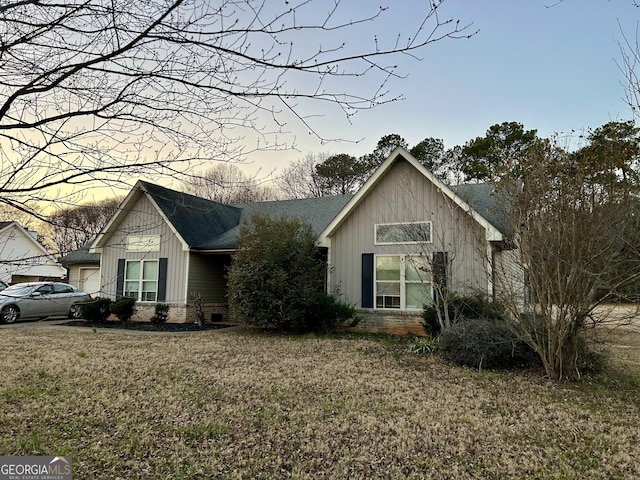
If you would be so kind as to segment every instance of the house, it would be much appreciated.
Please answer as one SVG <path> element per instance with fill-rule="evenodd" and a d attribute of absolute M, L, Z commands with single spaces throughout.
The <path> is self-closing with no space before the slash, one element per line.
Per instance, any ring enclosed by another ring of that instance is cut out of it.
<path fill-rule="evenodd" d="M 327 289 L 358 308 L 365 315 L 360 329 L 421 333 L 420 314 L 424 304 L 433 301 L 433 279 L 460 293 L 482 293 L 496 295 L 495 271 L 513 271 L 514 282 L 521 276 L 513 255 L 505 247 L 505 229 L 500 223 L 492 188 L 486 185 L 468 185 L 450 189 L 402 148 L 397 148 L 355 195 L 253 203 L 244 205 L 224 205 L 142 181 L 138 182 L 122 203 L 114 216 L 90 247 L 89 252 L 101 254 L 101 293 L 110 297 L 131 296 L 139 300 L 138 309 L 141 317 L 150 317 L 156 301 L 171 305 L 171 321 L 192 321 L 193 313 L 188 306 L 193 293 L 199 293 L 204 300 L 207 317 L 215 320 L 228 319 L 225 272 L 231 262 L 240 225 L 256 213 L 295 216 L 310 222 L 328 261 Z"/>
<path fill-rule="evenodd" d="M 67 270 L 67 282 L 88 293 L 95 296 L 100 294 L 100 253 L 89 253 L 89 244 L 82 248 L 71 252 L 59 259 L 59 261 Z"/>
<path fill-rule="evenodd" d="M 226 299 L 226 270 L 230 264 L 240 226 L 254 214 L 285 215 L 302 218 L 311 223 L 315 233 L 319 234 L 347 202 L 351 196 L 343 196 L 253 203 L 245 205 L 225 205 L 139 180 L 121 204 L 116 213 L 90 247 L 89 252 L 100 254 L 100 295 L 111 297 L 129 296 L 138 299 L 137 311 L 140 317 L 149 319 L 157 302 L 170 305 L 170 321 L 185 322 L 194 321 L 194 312 L 187 307 L 193 294 L 199 294 L 204 302 L 206 318 L 216 321 L 228 318 L 228 309 Z"/>
<path fill-rule="evenodd" d="M 0 279 L 6 283 L 15 283 L 31 281 L 60 280 L 66 276 L 66 270 L 38 241 L 35 233 L 27 230 L 15 221 L 9 222 L 0 222 Z"/>
<path fill-rule="evenodd" d="M 359 307 L 363 319 L 358 328 L 399 333 L 422 333 L 421 316 L 423 305 L 434 302 L 433 281 L 459 294 L 483 294 L 496 298 L 505 279 L 522 284 L 523 275 L 516 256 L 508 246 L 503 212 L 506 207 L 490 185 L 474 184 L 448 187 L 402 148 L 398 148 L 384 162 L 322 232 L 318 243 L 328 249 L 328 291 L 338 293 L 346 301 Z"/>

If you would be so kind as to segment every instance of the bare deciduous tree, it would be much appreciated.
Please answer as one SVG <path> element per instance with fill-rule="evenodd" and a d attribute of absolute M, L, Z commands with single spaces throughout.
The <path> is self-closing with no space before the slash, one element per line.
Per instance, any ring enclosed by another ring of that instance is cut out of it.
<path fill-rule="evenodd" d="M 47 241 L 51 251 L 57 255 L 62 256 L 87 244 L 94 239 L 111 218 L 119 205 L 120 199 L 114 198 L 60 210 L 47 218 L 47 228 L 49 232 Z"/>
<path fill-rule="evenodd" d="M 26 229 L 33 231 L 39 226 L 39 220 L 33 216 L 21 210 L 2 203 L 0 201 L 0 222 L 10 222 L 15 221 Z M 40 237 L 39 241 L 43 239 Z M 36 211 L 40 214 L 39 210 Z"/>
<path fill-rule="evenodd" d="M 469 36 L 468 28 L 454 21 L 439 18 L 443 1 L 416 2 L 406 10 L 407 18 L 402 34 L 385 35 L 385 9 L 357 2 L 359 17 L 354 17 L 348 1 L 311 2 L 307 0 L 276 2 L 256 0 L 210 2 L 203 0 L 160 0 L 146 3 L 121 0 L 6 0 L 0 6 L 0 202 L 33 213 L 33 201 L 61 199 L 73 190 L 96 187 L 98 181 L 113 186 L 138 174 L 180 174 L 195 160 L 231 161 L 253 149 L 282 148 L 281 134 L 291 131 L 287 123 L 293 118 L 318 136 L 312 116 L 324 113 L 309 104 L 332 106 L 346 115 L 398 98 L 387 93 L 386 79 L 403 74 L 393 66 L 398 55 L 414 57 L 422 48 L 441 39 Z M 378 76 L 375 87 L 368 93 L 341 80 Z M 344 39 L 372 38 L 367 47 Z M 377 34 L 372 28 L 380 22 Z"/>
<path fill-rule="evenodd" d="M 225 204 L 236 204 L 272 200 L 276 199 L 276 192 L 268 185 L 262 184 L 254 177 L 249 176 L 234 164 L 221 163 L 206 170 L 203 174 L 191 177 L 185 180 L 184 192 Z"/>
<path fill-rule="evenodd" d="M 539 355 L 549 376 L 557 380 L 579 376 L 584 365 L 584 331 L 590 325 L 597 325 L 612 319 L 609 310 L 601 308 L 602 302 L 640 276 L 640 214 L 637 192 L 620 182 L 614 165 L 607 164 L 606 159 L 597 159 L 578 154 L 572 155 L 551 142 L 544 142 L 533 148 L 522 161 L 523 186 L 512 182 L 502 188 L 514 188 L 510 223 L 514 232 L 520 264 L 525 268 L 530 297 L 527 310 L 523 312 L 522 297 L 515 289 L 521 288 L 513 279 L 513 271 L 507 268 L 495 268 L 496 280 L 504 294 L 501 299 L 510 310 L 511 326 Z M 607 186 L 601 182 L 606 178 Z"/>
<path fill-rule="evenodd" d="M 326 153 L 309 153 L 304 157 L 294 162 L 288 167 L 283 172 L 276 180 L 277 185 L 284 193 L 287 197 L 295 199 L 319 197 L 326 195 L 323 183 L 317 172 L 316 167 L 325 161 L 330 155 Z"/>

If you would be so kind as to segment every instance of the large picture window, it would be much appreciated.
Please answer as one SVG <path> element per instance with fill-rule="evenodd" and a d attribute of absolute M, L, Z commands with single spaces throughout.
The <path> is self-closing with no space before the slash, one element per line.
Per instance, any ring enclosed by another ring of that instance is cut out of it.
<path fill-rule="evenodd" d="M 401 223 L 375 224 L 375 244 L 379 245 L 398 244 L 430 243 L 432 232 L 432 222 L 412 222 L 410 223 Z"/>
<path fill-rule="evenodd" d="M 139 301 L 145 301 L 154 302 L 157 300 L 158 288 L 158 260 L 128 260 L 126 264 L 124 283 L 124 296 L 134 298 Z"/>
<path fill-rule="evenodd" d="M 381 309 L 421 310 L 424 306 L 432 302 L 432 291 L 431 272 L 429 263 L 425 257 L 420 255 L 378 255 L 375 259 L 375 307 Z"/>

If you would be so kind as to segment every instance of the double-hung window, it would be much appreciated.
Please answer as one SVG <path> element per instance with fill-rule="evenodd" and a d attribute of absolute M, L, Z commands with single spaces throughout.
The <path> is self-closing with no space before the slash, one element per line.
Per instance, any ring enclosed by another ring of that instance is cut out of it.
<path fill-rule="evenodd" d="M 381 309 L 421 310 L 424 306 L 432 302 L 432 292 L 431 269 L 426 257 L 419 255 L 376 255 L 375 260 L 375 307 Z"/>
<path fill-rule="evenodd" d="M 156 302 L 158 293 L 158 260 L 127 260 L 126 265 L 124 283 L 124 296 L 134 298 L 139 301 L 143 301 Z"/>

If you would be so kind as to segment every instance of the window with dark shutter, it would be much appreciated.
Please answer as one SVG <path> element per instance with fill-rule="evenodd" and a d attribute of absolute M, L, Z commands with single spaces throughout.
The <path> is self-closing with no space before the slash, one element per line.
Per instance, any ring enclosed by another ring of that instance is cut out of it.
<path fill-rule="evenodd" d="M 362 280 L 361 303 L 362 308 L 373 308 L 374 286 L 374 253 L 364 253 L 362 256 Z"/>

